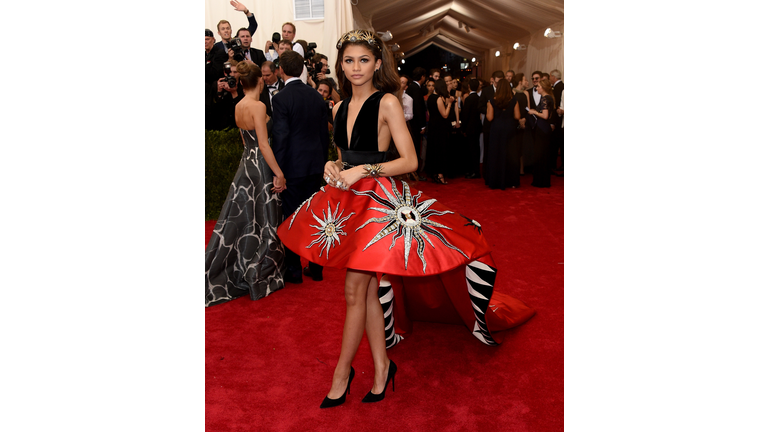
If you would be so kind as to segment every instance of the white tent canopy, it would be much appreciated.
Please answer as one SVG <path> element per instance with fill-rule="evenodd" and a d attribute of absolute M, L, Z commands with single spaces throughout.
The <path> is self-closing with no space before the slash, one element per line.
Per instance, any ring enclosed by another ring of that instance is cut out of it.
<path fill-rule="evenodd" d="M 332 66 L 336 61 L 336 42 L 343 33 L 354 28 L 360 28 L 382 32 L 388 30 L 394 35 L 388 45 L 399 44 L 406 58 L 433 44 L 441 48 L 469 59 L 476 57 L 480 65 L 480 76 L 488 78 L 493 71 L 511 69 L 529 74 L 535 70 L 547 72 L 556 68 L 564 72 L 564 0 L 487 0 L 480 2 L 472 0 L 397 0 L 382 1 L 374 0 L 324 0 L 324 15 L 323 19 L 297 20 L 294 15 L 294 1 L 259 2 L 244 0 L 243 2 L 255 16 L 259 24 L 252 47 L 261 49 L 274 32 L 280 32 L 283 22 L 293 22 L 297 28 L 296 38 L 318 43 L 317 51 L 327 55 Z M 222 19 L 229 20 L 234 31 L 248 24 L 243 14 L 234 10 L 227 0 L 206 0 L 206 27 L 216 32 L 216 24 Z M 560 33 L 562 37 L 548 38 L 543 34 L 548 27 Z M 515 43 L 525 45 L 527 49 L 517 51 L 513 49 Z M 495 56 L 496 50 L 500 52 L 499 58 Z"/>

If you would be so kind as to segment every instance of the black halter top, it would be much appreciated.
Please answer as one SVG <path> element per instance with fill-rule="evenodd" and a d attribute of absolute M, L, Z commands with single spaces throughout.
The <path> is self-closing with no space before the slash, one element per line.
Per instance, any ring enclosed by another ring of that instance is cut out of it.
<path fill-rule="evenodd" d="M 334 141 L 340 152 L 344 163 L 351 166 L 366 164 L 381 163 L 386 161 L 387 152 L 378 152 L 378 124 L 379 104 L 385 93 L 381 91 L 376 91 L 363 104 L 353 125 L 351 140 L 347 135 L 347 119 L 349 98 L 342 101 L 334 120 Z"/>

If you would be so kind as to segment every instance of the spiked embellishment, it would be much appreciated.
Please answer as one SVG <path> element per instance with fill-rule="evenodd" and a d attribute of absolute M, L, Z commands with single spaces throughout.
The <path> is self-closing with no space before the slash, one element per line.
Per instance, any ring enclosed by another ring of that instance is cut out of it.
<path fill-rule="evenodd" d="M 394 233 L 389 249 L 391 250 L 398 238 L 404 238 L 404 254 L 405 266 L 407 270 L 409 255 L 413 240 L 417 242 L 417 253 L 423 265 L 423 272 L 426 273 L 427 262 L 424 257 L 425 239 L 433 248 L 435 247 L 428 235 L 430 234 L 441 241 L 445 246 L 458 252 L 468 259 L 470 258 L 462 251 L 448 242 L 437 228 L 452 229 L 429 218 L 454 213 L 450 211 L 438 211 L 428 209 L 436 200 L 431 198 L 419 204 L 420 192 L 415 196 L 411 196 L 410 189 L 407 183 L 400 181 L 404 190 L 401 195 L 394 180 L 390 178 L 392 194 L 377 178 L 373 179 L 379 184 L 386 195 L 386 199 L 378 195 L 372 190 L 359 192 L 353 189 L 352 192 L 358 195 L 365 195 L 388 208 L 368 208 L 386 214 L 386 216 L 370 219 L 355 230 L 357 231 L 372 222 L 387 223 L 372 240 L 365 246 L 363 250 L 387 236 Z"/>

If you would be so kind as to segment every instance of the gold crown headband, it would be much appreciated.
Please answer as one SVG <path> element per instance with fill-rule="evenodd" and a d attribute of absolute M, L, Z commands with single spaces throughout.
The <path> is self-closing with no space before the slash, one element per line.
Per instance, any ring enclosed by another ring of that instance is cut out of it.
<path fill-rule="evenodd" d="M 381 45 L 380 47 L 374 35 L 372 32 L 365 30 L 354 30 L 347 33 L 341 37 L 337 43 L 337 49 L 341 49 L 343 43 L 347 41 L 352 42 L 365 41 L 372 47 L 376 48 L 381 52 Z"/>

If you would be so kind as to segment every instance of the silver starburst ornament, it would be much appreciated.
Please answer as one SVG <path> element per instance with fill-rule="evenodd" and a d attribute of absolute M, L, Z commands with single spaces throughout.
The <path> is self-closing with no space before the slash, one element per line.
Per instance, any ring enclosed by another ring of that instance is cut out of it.
<path fill-rule="evenodd" d="M 427 262 L 424 257 L 425 240 L 435 249 L 429 235 L 434 236 L 445 246 L 458 252 L 468 259 L 465 253 L 447 241 L 443 235 L 437 228 L 452 229 L 429 218 L 454 213 L 450 211 L 438 211 L 429 208 L 436 200 L 430 199 L 420 203 L 421 192 L 411 197 L 410 186 L 402 180 L 403 194 L 399 192 L 395 180 L 390 178 L 392 194 L 376 177 L 375 181 L 380 185 L 386 196 L 382 198 L 372 190 L 362 191 L 352 190 L 356 195 L 366 195 L 387 208 L 368 208 L 385 214 L 385 216 L 377 218 L 371 218 L 355 230 L 361 229 L 371 222 L 386 224 L 366 246 L 363 250 L 387 236 L 394 233 L 389 250 L 391 250 L 399 238 L 403 238 L 405 267 L 407 269 L 410 250 L 414 240 L 417 244 L 417 253 L 423 265 L 422 271 L 426 273 Z"/>
<path fill-rule="evenodd" d="M 330 250 L 334 245 L 334 241 L 340 245 L 340 235 L 346 236 L 348 234 L 343 231 L 344 225 L 351 216 L 355 214 L 354 211 L 345 217 L 342 217 L 344 210 L 339 213 L 339 207 L 340 203 L 337 203 L 335 211 L 332 212 L 330 202 L 328 202 L 328 210 L 326 215 L 325 211 L 321 211 L 322 219 L 318 217 L 312 212 L 314 218 L 320 225 L 309 225 L 320 230 L 312 235 L 317 236 L 317 238 L 305 248 L 310 248 L 317 244 L 321 245 L 320 252 L 318 256 L 322 256 L 322 252 L 326 250 L 326 259 L 328 259 Z"/>

